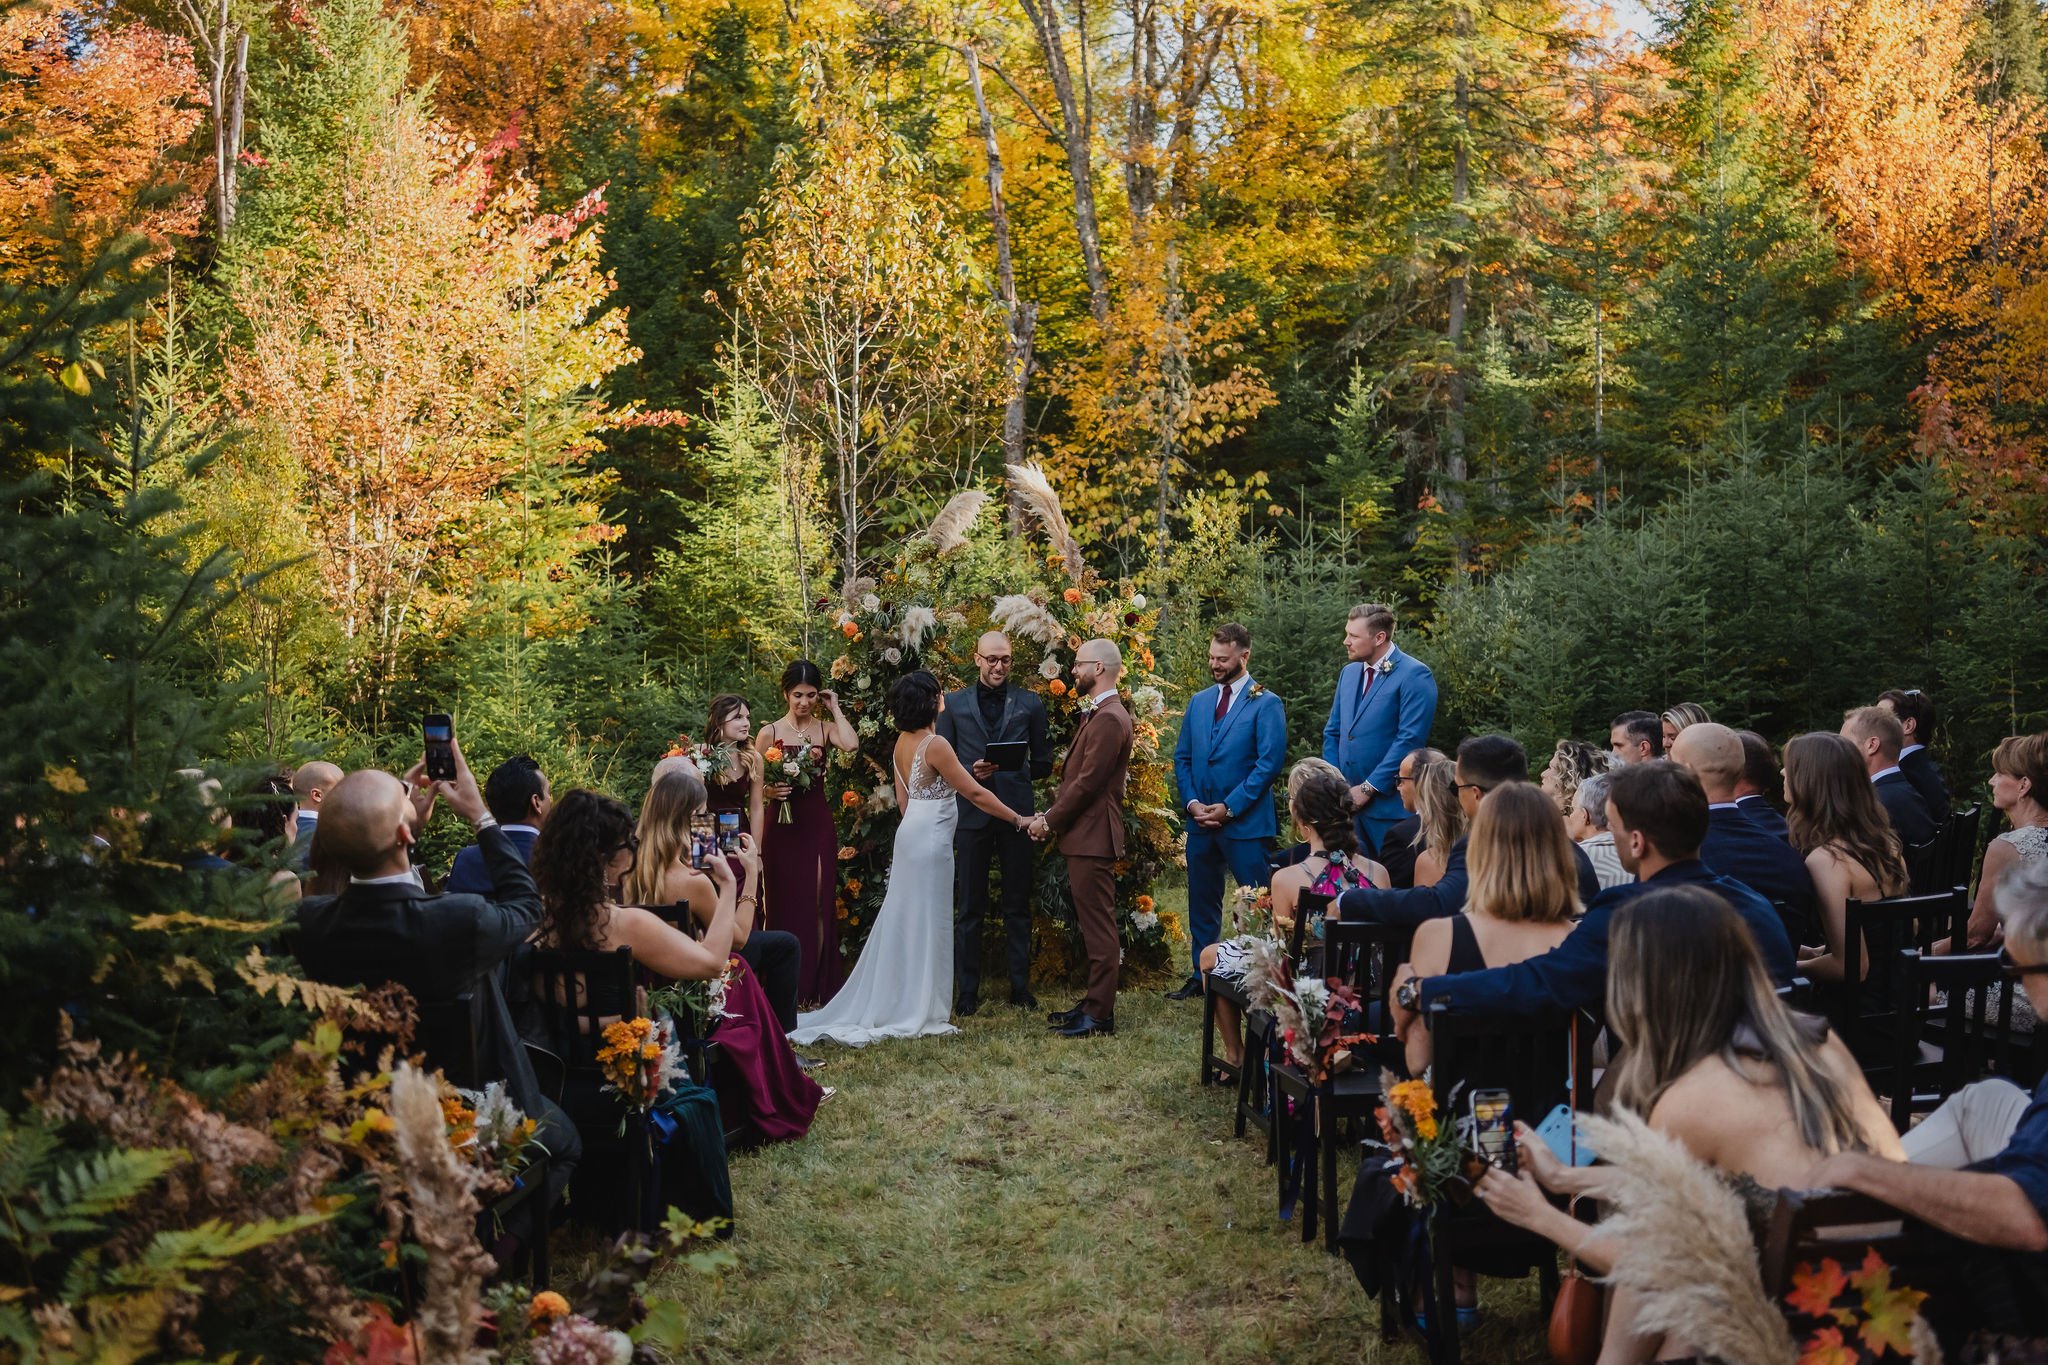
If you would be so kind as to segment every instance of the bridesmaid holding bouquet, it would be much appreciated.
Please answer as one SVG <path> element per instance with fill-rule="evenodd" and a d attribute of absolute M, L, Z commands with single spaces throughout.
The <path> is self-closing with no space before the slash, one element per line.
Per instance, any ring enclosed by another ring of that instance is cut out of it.
<path fill-rule="evenodd" d="M 838 838 L 823 776 L 830 749 L 857 750 L 858 735 L 815 663 L 800 659 L 787 668 L 780 683 L 788 711 L 761 731 L 757 746 L 764 769 L 761 794 L 774 811 L 764 813 L 755 834 L 765 842 L 764 872 L 768 926 L 795 934 L 804 949 L 799 999 L 821 1004 L 830 1000 L 844 979 L 838 943 L 836 908 Z M 781 763 L 799 753 L 816 778 L 803 787 L 778 779 Z"/>

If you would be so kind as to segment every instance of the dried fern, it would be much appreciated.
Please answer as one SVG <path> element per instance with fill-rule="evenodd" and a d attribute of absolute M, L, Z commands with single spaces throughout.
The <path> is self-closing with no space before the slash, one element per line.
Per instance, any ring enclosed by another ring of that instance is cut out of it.
<path fill-rule="evenodd" d="M 1008 480 L 1022 510 L 1039 524 L 1061 558 L 1061 567 L 1074 582 L 1081 583 L 1085 570 L 1085 564 L 1078 544 L 1067 522 L 1058 496 L 1041 468 L 1036 463 L 1007 466 Z"/>
<path fill-rule="evenodd" d="M 942 557 L 969 546 L 968 534 L 988 500 L 988 494 L 975 490 L 968 490 L 955 495 L 932 521 L 925 534 Z"/>

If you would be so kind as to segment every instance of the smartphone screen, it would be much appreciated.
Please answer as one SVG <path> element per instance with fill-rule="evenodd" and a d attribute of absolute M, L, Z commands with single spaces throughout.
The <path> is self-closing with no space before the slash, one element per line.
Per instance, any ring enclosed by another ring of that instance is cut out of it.
<path fill-rule="evenodd" d="M 739 850 L 740 818 L 738 811 L 726 811 L 717 813 L 717 826 L 718 846 L 721 852 L 736 854 Z"/>
<path fill-rule="evenodd" d="M 712 830 L 703 828 L 692 829 L 691 840 L 691 868 L 701 871 L 705 869 L 716 852 L 716 837 Z"/>
<path fill-rule="evenodd" d="M 1506 1090 L 1474 1090 L 1470 1098 L 1474 1146 L 1482 1157 L 1499 1169 L 1510 1172 L 1517 1168 L 1512 1124 L 1513 1119 L 1510 1095 Z"/>
<path fill-rule="evenodd" d="M 453 732 L 452 717 L 445 713 L 431 713 L 425 716 L 423 723 L 423 735 L 425 751 L 426 774 L 429 779 L 453 781 L 457 775 L 452 746 Z"/>

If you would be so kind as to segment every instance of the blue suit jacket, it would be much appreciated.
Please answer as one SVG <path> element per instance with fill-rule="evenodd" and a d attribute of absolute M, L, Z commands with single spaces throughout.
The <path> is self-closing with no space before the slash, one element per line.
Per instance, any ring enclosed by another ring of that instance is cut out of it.
<path fill-rule="evenodd" d="M 495 899 L 496 891 L 486 866 L 484 858 L 477 844 L 471 844 L 459 850 L 453 862 L 449 876 L 442 888 L 442 894 L 473 894 Z M 505 829 L 507 843 L 522 864 L 530 864 L 531 849 L 537 835 L 521 830 Z"/>
<path fill-rule="evenodd" d="M 1278 827 L 1271 790 L 1286 761 L 1286 726 L 1284 708 L 1278 697 L 1267 691 L 1253 695 L 1254 684 L 1250 684 L 1218 725 L 1214 715 L 1220 687 L 1213 685 L 1193 695 L 1183 720 L 1175 749 L 1175 773 L 1179 807 L 1184 812 L 1189 801 L 1226 804 L 1236 815 L 1216 834 L 1226 838 L 1270 840 L 1277 837 Z M 1210 833 L 1190 823 L 1188 833 L 1191 839 L 1210 837 Z"/>
<path fill-rule="evenodd" d="M 1789 844 L 1766 831 L 1741 808 L 1710 809 L 1708 830 L 1700 850 L 1700 860 L 1710 871 L 1744 884 L 1768 900 L 1785 903 L 1788 931 L 1795 925 L 1803 931 L 1811 922 L 1814 893 L 1812 881 L 1803 859 Z"/>
<path fill-rule="evenodd" d="M 1937 823 L 1920 794 L 1909 779 L 1901 771 L 1887 774 L 1873 783 L 1873 789 L 1902 842 L 1910 847 L 1924 844 L 1932 840 L 1938 831 Z"/>
<path fill-rule="evenodd" d="M 1447 917 L 1462 912 L 1468 888 L 1467 846 L 1469 835 L 1460 835 L 1446 855 L 1443 875 L 1431 886 L 1386 889 L 1362 888 L 1346 892 L 1338 900 L 1339 918 L 1414 926 L 1431 919 Z M 1581 905 L 1592 906 L 1601 894 L 1596 871 L 1584 850 L 1573 846 Z"/>
<path fill-rule="evenodd" d="M 1616 907 L 1652 888 L 1684 884 L 1703 885 L 1725 897 L 1748 924 L 1774 983 L 1784 985 L 1795 975 L 1795 954 L 1783 925 L 1770 903 L 1742 884 L 1711 873 L 1696 858 L 1671 865 L 1646 882 L 1627 883 L 1603 890 L 1570 935 L 1555 949 L 1522 962 L 1475 972 L 1429 978 L 1419 984 L 1419 1002 L 1424 1011 L 1440 999 L 1460 1011 L 1477 1013 L 1526 1014 L 1577 1009 L 1604 1012 L 1609 925 Z"/>
<path fill-rule="evenodd" d="M 1789 827 L 1784 816 L 1761 795 L 1749 795 L 1738 798 L 1736 804 L 1760 828 L 1774 837 L 1789 842 Z"/>
<path fill-rule="evenodd" d="M 1434 720 L 1439 693 L 1430 668 L 1396 648 L 1390 651 L 1393 668 L 1373 684 L 1371 694 L 1361 703 L 1363 664 L 1349 662 L 1342 671 L 1324 733 L 1323 758 L 1339 768 L 1349 783 L 1371 782 L 1376 794 L 1362 815 L 1392 824 L 1406 816 L 1395 788 L 1400 760 L 1410 751 L 1427 744 Z"/>

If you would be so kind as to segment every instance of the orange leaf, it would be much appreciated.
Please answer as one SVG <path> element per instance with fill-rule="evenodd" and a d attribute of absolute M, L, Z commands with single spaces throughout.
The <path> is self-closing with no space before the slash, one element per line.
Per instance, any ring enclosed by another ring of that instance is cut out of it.
<path fill-rule="evenodd" d="M 1848 1278 L 1834 1259 L 1825 1259 L 1818 1268 L 1802 1263 L 1794 1273 L 1792 1290 L 1786 1296 L 1786 1303 L 1797 1312 L 1811 1317 L 1827 1317 L 1835 1299 L 1848 1284 Z"/>
<path fill-rule="evenodd" d="M 1926 1293 L 1902 1286 L 1894 1287 L 1891 1281 L 1891 1268 L 1873 1248 L 1868 1250 L 1863 1266 L 1848 1282 L 1862 1293 L 1864 1320 L 1858 1331 L 1859 1338 L 1872 1353 L 1880 1355 L 1889 1350 L 1902 1357 L 1911 1357 L 1911 1326 Z"/>
<path fill-rule="evenodd" d="M 1817 1333 L 1806 1342 L 1796 1365 L 1857 1365 L 1858 1356 L 1855 1350 L 1845 1344 L 1841 1331 L 1834 1327 L 1828 1327 Z"/>

